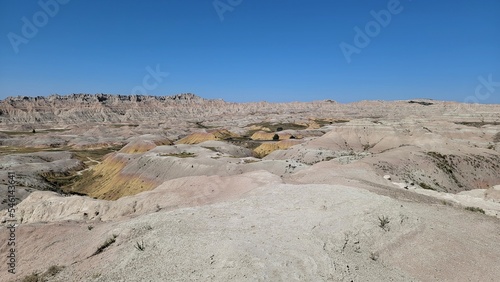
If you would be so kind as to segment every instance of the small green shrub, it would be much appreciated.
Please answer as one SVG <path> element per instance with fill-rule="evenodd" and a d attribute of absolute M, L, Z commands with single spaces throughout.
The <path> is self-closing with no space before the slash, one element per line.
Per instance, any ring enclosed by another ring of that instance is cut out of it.
<path fill-rule="evenodd" d="M 161 154 L 158 155 L 161 156 L 170 156 L 180 158 L 186 158 L 195 157 L 197 156 L 193 153 L 189 152 L 184 152 L 184 151 L 180 153 Z"/>
<path fill-rule="evenodd" d="M 62 266 L 52 265 L 42 274 L 35 272 L 29 275 L 24 277 L 22 281 L 25 282 L 41 282 L 48 281 L 47 279 L 48 277 L 52 277 L 54 276 L 64 269 L 64 267 Z"/>
<path fill-rule="evenodd" d="M 485 211 L 483 209 L 476 207 L 465 207 L 465 211 L 466 210 L 474 212 L 478 212 L 484 214 L 485 214 Z"/>
<path fill-rule="evenodd" d="M 380 216 L 378 217 L 379 223 L 379 227 L 383 229 L 385 231 L 389 231 L 390 229 L 388 225 L 390 222 L 390 221 L 389 217 L 385 216 L 380 217 Z"/>
<path fill-rule="evenodd" d="M 46 273 L 48 275 L 53 276 L 60 272 L 63 268 L 62 266 L 52 265 L 54 266 L 49 267 L 49 268 Z"/>
<path fill-rule="evenodd" d="M 22 281 L 23 282 L 37 282 L 41 281 L 41 275 L 40 277 L 38 273 L 33 272 L 32 274 L 24 277 Z"/>
<path fill-rule="evenodd" d="M 435 189 L 429 185 L 428 185 L 425 183 L 421 182 L 420 184 L 419 182 L 419 186 L 424 189 L 431 190 L 435 190 L 433 191 L 437 190 Z"/>
<path fill-rule="evenodd" d="M 112 237 L 107 239 L 92 255 L 93 256 L 102 253 L 102 252 L 116 241 L 117 235 L 113 235 Z"/>
<path fill-rule="evenodd" d="M 144 241 L 141 240 L 140 242 L 136 242 L 135 248 L 140 251 L 144 251 L 146 246 L 144 242 Z"/>
<path fill-rule="evenodd" d="M 445 200 L 443 200 L 440 202 L 444 205 L 448 206 L 452 206 L 454 205 L 450 202 Z"/>

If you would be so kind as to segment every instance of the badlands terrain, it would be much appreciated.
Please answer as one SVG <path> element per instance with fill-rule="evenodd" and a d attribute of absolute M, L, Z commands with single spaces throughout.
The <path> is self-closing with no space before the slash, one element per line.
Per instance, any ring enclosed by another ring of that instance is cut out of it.
<path fill-rule="evenodd" d="M 190 93 L 166 97 L 95 94 L 43 97 L 10 97 L 0 102 L 0 188 L 1 192 L 0 281 L 499 281 L 500 271 L 500 105 L 477 105 L 421 99 L 398 101 L 365 101 L 343 104 L 331 100 L 287 103 L 232 103 L 219 100 L 207 100 Z M 8 172 L 15 174 L 16 263 L 14 275 L 8 272 L 9 239 Z"/>

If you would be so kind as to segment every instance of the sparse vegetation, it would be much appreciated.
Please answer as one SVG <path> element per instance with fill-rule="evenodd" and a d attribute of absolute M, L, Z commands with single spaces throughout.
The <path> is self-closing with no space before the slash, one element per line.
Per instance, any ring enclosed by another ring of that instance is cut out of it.
<path fill-rule="evenodd" d="M 414 104 L 412 103 L 419 104 L 425 106 L 429 106 L 434 104 L 430 102 L 420 101 L 416 101 L 412 100 L 407 103 Z"/>
<path fill-rule="evenodd" d="M 485 122 L 483 119 L 482 121 L 476 122 L 455 122 L 455 124 L 457 124 L 479 128 L 485 125 L 500 125 L 500 122 Z"/>
<path fill-rule="evenodd" d="M 196 154 L 189 152 L 183 152 L 179 153 L 159 154 L 159 156 L 170 156 L 180 158 L 185 158 L 196 157 Z"/>
<path fill-rule="evenodd" d="M 0 151 L 0 155 L 15 154 L 29 153 L 42 152 L 47 152 L 68 151 L 72 153 L 73 157 L 83 162 L 89 162 L 89 157 L 93 159 L 98 161 L 102 161 L 105 155 L 113 152 L 118 151 L 124 146 L 122 145 L 114 145 L 112 146 L 96 149 L 87 149 L 77 150 L 70 147 L 63 146 L 57 147 L 46 148 L 32 147 L 24 147 L 8 146 L 2 147 L 2 150 Z"/>
<path fill-rule="evenodd" d="M 204 125 L 203 122 L 199 121 L 201 122 L 194 122 L 194 124 L 195 124 L 197 128 L 209 129 L 218 128 L 218 126 L 216 126 Z"/>
<path fill-rule="evenodd" d="M 107 154 L 120 150 L 124 146 L 120 145 L 115 145 L 98 149 L 79 150 L 75 150 L 69 147 L 51 148 L 16 147 L 3 147 L 0 151 L 0 155 L 8 154 L 21 153 L 68 151 L 72 153 L 72 158 L 80 160 L 84 164 L 69 171 L 59 172 L 52 172 L 52 171 L 41 173 L 40 175 L 45 181 L 53 186 L 52 191 L 64 194 L 87 195 L 84 193 L 78 192 L 78 189 L 73 189 L 82 182 L 92 182 L 88 175 L 92 176 L 91 171 L 86 171 L 79 175 L 78 171 L 86 168 L 91 159 L 96 162 L 102 161 Z"/>
<path fill-rule="evenodd" d="M 377 144 L 364 144 L 363 146 L 363 150 L 366 151 L 367 151 L 375 146 Z"/>
<path fill-rule="evenodd" d="M 71 130 L 72 129 L 66 128 L 50 128 L 52 129 L 48 129 L 40 130 L 43 132 L 63 132 Z"/>
<path fill-rule="evenodd" d="M 55 173 L 49 172 L 45 173 L 41 173 L 40 176 L 44 178 L 45 181 L 49 183 L 62 190 L 61 192 L 64 192 L 65 188 L 70 186 L 75 183 L 82 178 L 81 177 L 81 176 L 76 174 L 76 170 L 71 172 L 63 173 Z"/>
<path fill-rule="evenodd" d="M 134 247 L 138 250 L 140 251 L 144 251 L 146 247 L 145 243 L 143 243 L 145 242 L 141 240 L 139 243 L 139 241 L 137 242 L 136 243 Z"/>
<path fill-rule="evenodd" d="M 52 265 L 42 274 L 43 273 L 33 272 L 33 273 L 29 275 L 24 277 L 22 281 L 25 282 L 43 282 L 48 281 L 48 278 L 54 276 L 64 269 L 64 267 L 62 266 Z"/>
<path fill-rule="evenodd" d="M 420 181 L 419 186 L 424 189 L 436 191 L 436 189 L 432 187 L 431 186 L 426 184 L 426 183 L 421 182 Z"/>
<path fill-rule="evenodd" d="M 101 161 L 102 161 L 107 154 L 112 153 L 118 151 L 124 147 L 124 145 L 113 145 L 108 147 L 96 149 L 88 150 L 76 150 L 69 148 L 63 148 L 61 149 L 66 149 L 71 152 L 73 153 L 73 157 L 83 162 L 88 162 L 89 158 L 94 160 Z"/>
<path fill-rule="evenodd" d="M 31 131 L 0 131 L 0 133 L 2 133 L 10 136 L 25 135 L 31 135 L 37 133 L 32 131 L 34 130 Z"/>
<path fill-rule="evenodd" d="M 302 124 L 290 123 L 281 123 L 275 124 L 268 122 L 260 122 L 262 123 L 257 123 L 246 125 L 249 127 L 254 126 L 263 128 L 267 128 L 272 132 L 277 132 L 279 128 L 283 130 L 303 130 L 307 128 L 307 126 Z M 260 130 L 251 130 L 246 134 L 249 136 L 253 135 L 256 132 Z"/>
<path fill-rule="evenodd" d="M 107 248 L 111 245 L 116 242 L 117 235 L 113 235 L 112 237 L 107 239 L 91 256 L 93 256 L 97 255 L 101 253 Z"/>
<path fill-rule="evenodd" d="M 43 281 L 40 276 L 39 273 L 33 272 L 33 273 L 29 275 L 24 277 L 22 281 L 25 282 L 39 282 Z"/>
<path fill-rule="evenodd" d="M 54 265 L 50 267 L 49 268 L 44 274 L 44 275 L 49 276 L 54 276 L 61 271 L 65 267 Z"/>
<path fill-rule="evenodd" d="M 3 146 L 0 151 L 0 155 L 16 154 L 31 153 L 43 151 L 62 151 L 59 149 L 45 149 L 30 147 L 25 147 L 7 146 Z"/>
<path fill-rule="evenodd" d="M 449 178 L 455 182 L 459 188 L 464 186 L 462 182 L 458 179 L 455 174 L 460 175 L 459 170 L 456 165 L 456 155 L 443 155 L 437 152 L 427 152 L 426 154 L 431 157 L 433 161 L 440 170 L 447 174 Z M 474 166 L 474 168 L 479 169 L 482 163 L 487 161 L 481 156 L 475 155 L 471 161 L 470 165 Z M 477 162 L 476 159 L 480 159 L 480 162 Z M 437 183 L 435 183 L 436 186 L 441 186 Z M 468 165 L 470 160 L 467 160 Z"/>
<path fill-rule="evenodd" d="M 379 257 L 379 254 L 376 252 L 371 252 L 370 255 L 370 259 L 374 261 L 377 261 Z"/>
<path fill-rule="evenodd" d="M 87 227 L 89 231 L 93 229 L 94 227 L 91 225 L 90 225 Z"/>
<path fill-rule="evenodd" d="M 388 225 L 390 222 L 390 220 L 388 216 L 384 216 L 380 217 L 380 216 L 378 217 L 379 223 L 379 227 L 383 229 L 385 231 L 389 231 L 390 229 L 389 225 Z"/>
<path fill-rule="evenodd" d="M 314 119 L 314 122 L 320 125 L 321 126 L 329 125 L 339 123 L 344 123 L 349 122 L 349 120 L 341 119 Z"/>
<path fill-rule="evenodd" d="M 204 148 L 205 148 L 215 152 L 220 152 L 215 148 L 217 147 L 203 146 L 201 147 Z"/>
<path fill-rule="evenodd" d="M 483 209 L 476 207 L 465 207 L 465 210 L 474 212 L 478 212 L 484 214 L 485 214 L 485 211 Z"/>
<path fill-rule="evenodd" d="M 137 127 L 140 125 L 138 124 L 112 124 L 111 126 L 116 128 L 127 127 Z"/>
<path fill-rule="evenodd" d="M 49 132 L 62 132 L 70 130 L 71 129 L 41 129 L 37 130 L 33 128 L 29 131 L 0 131 L 0 133 L 2 133 L 11 136 L 24 135 L 28 135 L 39 134 Z"/>
<path fill-rule="evenodd" d="M 448 206 L 452 206 L 454 205 L 450 202 L 445 200 L 443 200 L 440 202 L 444 205 Z"/>

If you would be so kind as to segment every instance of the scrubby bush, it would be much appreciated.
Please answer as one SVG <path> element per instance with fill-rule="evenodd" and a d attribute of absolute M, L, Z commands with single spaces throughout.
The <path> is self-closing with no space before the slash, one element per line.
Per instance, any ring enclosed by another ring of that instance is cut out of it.
<path fill-rule="evenodd" d="M 483 209 L 476 207 L 466 207 L 465 210 L 466 210 L 474 212 L 478 212 L 484 214 L 485 214 L 485 211 Z"/>
<path fill-rule="evenodd" d="M 101 253 L 107 248 L 115 242 L 116 240 L 117 235 L 113 235 L 112 237 L 107 239 L 92 255 L 93 256 Z"/>
<path fill-rule="evenodd" d="M 380 217 L 380 216 L 378 217 L 379 223 L 379 227 L 383 229 L 385 231 L 389 231 L 390 229 L 388 225 L 390 222 L 390 221 L 389 217 L 385 216 Z"/>
<path fill-rule="evenodd" d="M 136 242 L 135 248 L 140 251 L 144 251 L 146 246 L 145 245 L 144 241 L 141 240 L 141 242 Z"/>

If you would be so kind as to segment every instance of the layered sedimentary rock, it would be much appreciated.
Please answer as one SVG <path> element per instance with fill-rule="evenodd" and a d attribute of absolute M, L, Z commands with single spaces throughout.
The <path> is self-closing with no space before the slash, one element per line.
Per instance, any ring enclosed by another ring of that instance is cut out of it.
<path fill-rule="evenodd" d="M 212 122 L 223 120 L 231 117 L 235 123 L 242 117 L 251 120 L 252 116 L 258 118 L 263 115 L 271 119 L 279 116 L 282 122 L 285 115 L 290 122 L 301 117 L 306 118 L 302 123 L 313 128 L 318 128 L 319 124 L 308 119 L 311 115 L 317 118 L 328 118 L 332 121 L 348 117 L 360 117 L 381 118 L 396 120 L 405 117 L 419 118 L 430 114 L 442 118 L 454 120 L 464 118 L 477 117 L 477 120 L 489 121 L 496 118 L 494 111 L 495 105 L 464 104 L 438 101 L 415 103 L 404 101 L 387 102 L 381 101 L 364 101 L 347 104 L 339 104 L 330 100 L 309 102 L 275 103 L 264 102 L 246 103 L 232 103 L 221 100 L 209 100 L 201 98 L 193 94 L 182 94 L 171 96 L 115 95 L 105 94 L 73 94 L 64 96 L 58 95 L 53 95 L 46 97 L 8 97 L 0 102 L 0 126 L 24 126 L 28 129 L 34 125 L 53 124 L 110 123 L 144 123 L 168 121 L 176 119 Z"/>
<path fill-rule="evenodd" d="M 0 281 L 153 281 L 300 280 L 323 281 L 467 281 L 471 280 L 492 281 L 499 277 L 500 223 L 500 105 L 471 105 L 422 99 L 407 101 L 364 101 L 342 105 L 329 100 L 304 103 L 230 103 L 219 100 L 207 100 L 188 93 L 169 97 L 77 94 L 65 96 L 8 98 L 0 102 L 0 190 L 7 191 L 7 171 L 16 174 L 16 210 L 19 266 L 15 275 L 0 271 Z M 9 238 L 10 212 L 2 208 L 0 215 L 2 238 Z M 5 239 L 0 246 L 0 256 L 7 257 L 11 249 Z"/>

